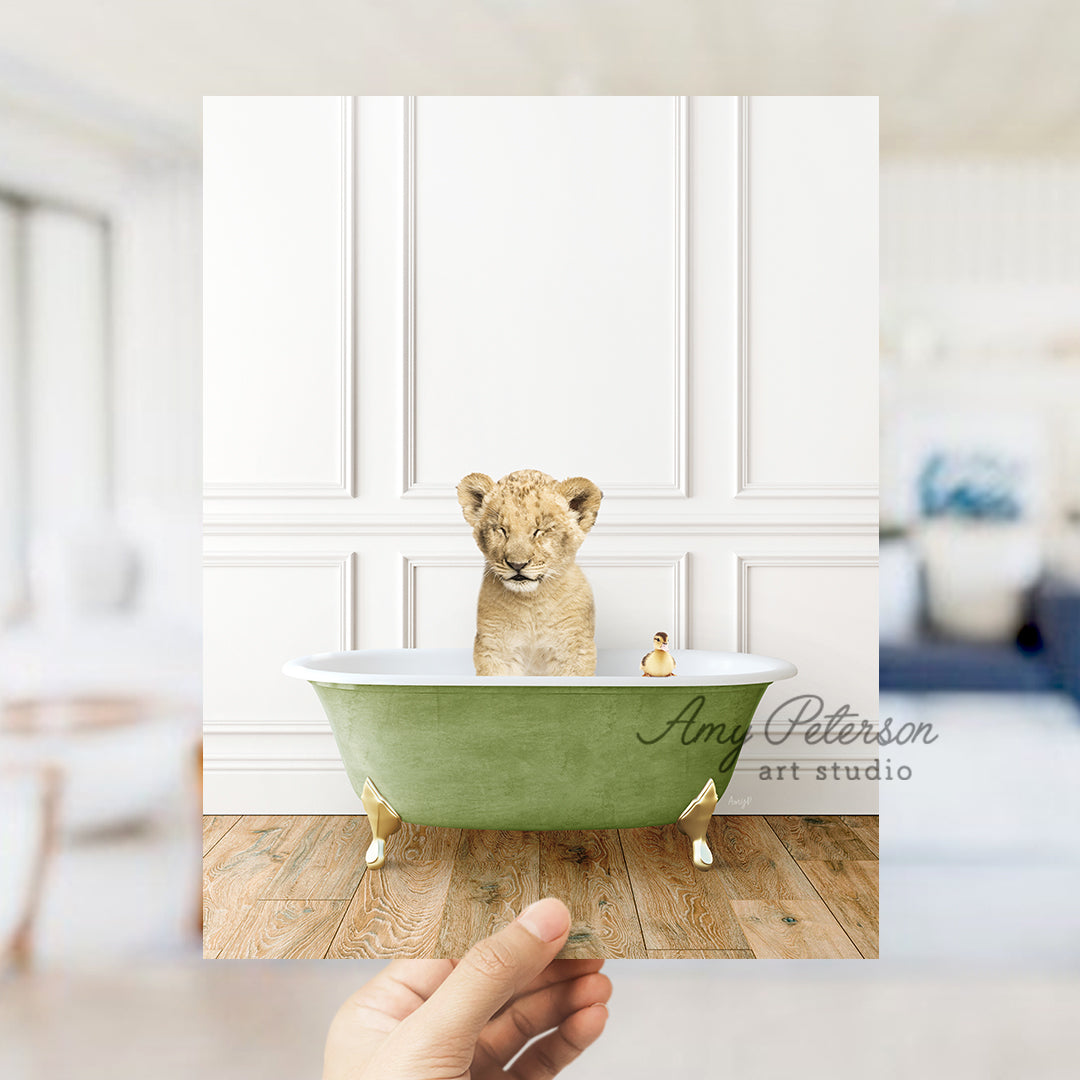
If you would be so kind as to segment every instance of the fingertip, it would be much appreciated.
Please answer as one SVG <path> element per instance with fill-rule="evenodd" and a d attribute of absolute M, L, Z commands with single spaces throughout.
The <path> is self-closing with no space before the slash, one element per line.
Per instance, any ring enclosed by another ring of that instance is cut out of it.
<path fill-rule="evenodd" d="M 569 1041 L 582 1050 L 601 1036 L 609 1017 L 609 1010 L 604 1002 L 595 1002 L 573 1014 L 559 1027 Z"/>
<path fill-rule="evenodd" d="M 605 1005 L 610 1000 L 613 990 L 613 985 L 611 980 L 607 976 L 600 973 L 595 973 L 589 977 L 595 982 L 595 991 L 597 998 L 596 1004 L 600 1004 Z"/>
<path fill-rule="evenodd" d="M 571 980 L 598 972 L 602 969 L 604 960 L 600 958 L 562 958 L 553 960 L 547 968 L 548 982 L 558 982 Z"/>
<path fill-rule="evenodd" d="M 559 961 L 562 963 L 575 963 L 579 965 L 581 971 L 586 973 L 599 972 L 603 967 L 605 962 L 605 958 L 582 958 L 577 960 Z"/>
<path fill-rule="evenodd" d="M 603 1030 L 609 1017 L 609 1010 L 606 1002 L 596 1002 L 591 1005 L 584 1011 L 588 1014 L 585 1019 L 587 1024 L 595 1030 L 595 1036 L 598 1037 Z"/>
<path fill-rule="evenodd" d="M 518 916 L 516 922 L 543 943 L 550 943 L 568 935 L 571 919 L 569 910 L 561 900 L 553 897 L 547 897 L 534 902 Z"/>

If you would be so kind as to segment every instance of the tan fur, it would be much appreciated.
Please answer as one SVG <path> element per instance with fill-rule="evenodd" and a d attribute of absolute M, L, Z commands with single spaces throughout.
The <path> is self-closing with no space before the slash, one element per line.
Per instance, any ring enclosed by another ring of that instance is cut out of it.
<path fill-rule="evenodd" d="M 603 492 L 582 476 L 560 481 L 536 470 L 518 470 L 495 482 L 480 472 L 468 475 L 458 484 L 458 499 L 486 563 L 478 603 L 474 663 L 477 675 L 594 675 L 596 662 L 594 604 L 590 586 L 574 557 L 595 521 Z M 534 580 L 519 582 L 510 580 L 517 573 Z"/>

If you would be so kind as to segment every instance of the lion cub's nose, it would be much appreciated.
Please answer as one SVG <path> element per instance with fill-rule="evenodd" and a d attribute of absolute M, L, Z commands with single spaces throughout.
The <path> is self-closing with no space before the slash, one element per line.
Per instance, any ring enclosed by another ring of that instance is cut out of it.
<path fill-rule="evenodd" d="M 525 562 L 517 563 L 508 561 L 507 564 L 509 567 L 516 571 L 520 571 L 528 564 L 528 560 Z"/>

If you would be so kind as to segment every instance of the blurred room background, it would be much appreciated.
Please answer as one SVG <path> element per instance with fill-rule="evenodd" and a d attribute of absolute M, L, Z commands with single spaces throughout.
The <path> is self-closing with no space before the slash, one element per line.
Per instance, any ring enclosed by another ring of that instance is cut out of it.
<path fill-rule="evenodd" d="M 1080 641 L 1080 204 L 1080 162 L 1050 141 L 1025 148 L 1004 143 L 979 153 L 891 155 L 883 164 L 881 196 L 882 506 L 880 557 L 881 715 L 934 724 L 936 744 L 891 753 L 914 769 L 911 782 L 881 786 L 882 830 L 890 861 L 882 869 L 884 939 L 903 956 L 1012 957 L 1073 965 L 1080 961 L 1080 919 L 1065 906 L 1051 931 L 1028 918 L 1032 899 L 1070 896 L 1080 885 Z"/>
<path fill-rule="evenodd" d="M 0 78 L 0 622 L 0 925 L 0 960 L 42 968 L 131 959 L 197 943 L 197 883 L 190 856 L 197 833 L 199 726 L 199 167 L 197 135 L 166 137 L 147 123 L 85 97 L 55 77 L 3 61 Z"/>
<path fill-rule="evenodd" d="M 202 964 L 196 934 L 199 563 L 198 186 L 201 94 L 386 92 L 878 94 L 881 98 L 882 379 L 881 716 L 932 720 L 940 740 L 922 750 L 881 750 L 913 768 L 910 782 L 882 784 L 882 957 L 877 965 L 756 966 L 752 981 L 715 961 L 616 965 L 612 1028 L 575 1076 L 683 1075 L 720 1060 L 754 1077 L 797 1067 L 803 1075 L 1071 1077 L 1075 1067 L 1080 921 L 1072 901 L 1080 884 L 1078 670 L 1080 318 L 1080 7 L 1065 0 L 898 0 L 855 6 L 836 0 L 642 4 L 471 0 L 443 8 L 407 3 L 111 3 L 42 0 L 0 11 L 0 932 L 0 1073 L 10 1077 L 188 1075 L 273 1078 L 312 1074 L 332 1007 L 371 972 L 368 964 Z M 745 1037 L 742 1050 L 694 1036 L 718 1010 Z M 771 1037 L 777 1015 L 796 1017 L 783 1041 Z M 689 1030 L 671 1035 L 676 1004 Z"/>

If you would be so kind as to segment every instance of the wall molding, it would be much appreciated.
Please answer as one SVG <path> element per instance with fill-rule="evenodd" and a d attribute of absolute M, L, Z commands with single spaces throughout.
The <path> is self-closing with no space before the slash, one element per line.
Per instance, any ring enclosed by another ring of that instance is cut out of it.
<path fill-rule="evenodd" d="M 279 723 L 211 722 L 203 725 L 204 736 L 214 740 L 256 738 L 260 740 L 269 735 L 274 741 L 312 737 L 324 740 L 333 738 L 333 730 L 328 720 L 306 723 Z M 755 718 L 750 725 L 750 734 L 764 739 L 765 718 Z M 867 754 L 853 755 L 849 758 L 826 752 L 827 760 L 867 760 Z M 740 761 L 773 761 L 782 756 L 751 756 L 741 755 Z M 874 733 L 880 731 L 880 721 L 874 718 L 871 722 Z M 819 760 L 805 757 L 797 760 Z"/>
<path fill-rule="evenodd" d="M 280 735 L 317 735 L 321 736 L 332 735 L 332 729 L 328 721 L 317 721 L 312 723 L 292 722 L 274 722 L 256 723 L 234 722 L 210 722 L 203 725 L 204 734 L 217 736 Z"/>
<path fill-rule="evenodd" d="M 306 758 L 284 757 L 268 760 L 245 755 L 209 758 L 205 762 L 204 813 L 324 814 L 363 815 L 364 810 L 349 781 L 340 758 Z M 815 781 L 813 772 L 822 760 L 795 756 L 784 759 L 740 759 L 731 781 L 714 814 L 877 814 L 878 784 L 870 781 Z M 760 768 L 764 765 L 788 765 L 794 761 L 806 772 L 801 779 L 760 780 Z M 876 759 L 866 758 L 837 763 L 866 766 Z"/>
<path fill-rule="evenodd" d="M 229 568 L 244 569 L 274 567 L 330 567 L 339 570 L 339 601 L 340 605 L 339 650 L 344 651 L 355 649 L 357 637 L 356 598 L 357 558 L 356 552 L 211 552 L 203 555 L 203 568 Z M 279 725 L 266 725 L 275 728 Z"/>
<path fill-rule="evenodd" d="M 483 557 L 477 552 L 471 556 L 460 554 L 419 553 L 414 555 L 400 553 L 402 598 L 401 615 L 401 642 L 403 648 L 415 648 L 417 633 L 416 619 L 418 594 L 417 585 L 417 571 L 424 567 L 465 568 L 480 571 L 483 566 Z"/>
<path fill-rule="evenodd" d="M 345 772 L 345 767 L 340 757 L 312 758 L 277 758 L 266 756 L 244 756 L 240 757 L 204 757 L 204 773 L 222 772 Z"/>
<path fill-rule="evenodd" d="M 878 499 L 880 485 L 872 483 L 760 482 L 751 480 L 750 419 L 751 338 L 749 311 L 750 289 L 750 155 L 751 97 L 741 95 L 737 100 L 736 145 L 735 156 L 736 165 L 737 280 L 736 354 L 736 471 L 734 497 L 740 498 L 791 499 Z"/>
<path fill-rule="evenodd" d="M 207 515 L 204 519 L 204 534 L 208 536 L 304 536 L 429 535 L 468 539 L 470 534 L 457 512 L 427 517 L 368 514 L 352 517 L 325 515 L 259 515 L 255 514 Z M 668 538 L 674 533 L 696 535 L 875 536 L 879 533 L 876 514 L 788 517 L 702 515 L 690 517 L 601 517 L 596 526 L 602 535 Z"/>
<path fill-rule="evenodd" d="M 209 723 L 204 725 L 205 761 L 208 772 L 241 772 L 340 771 L 344 769 L 330 725 L 326 720 L 310 723 Z M 809 769 L 835 762 L 839 765 L 870 764 L 877 756 L 865 744 L 837 745 L 807 744 L 803 736 L 793 736 L 782 744 L 774 746 L 764 741 L 764 720 L 755 720 L 750 727 L 751 740 L 740 757 L 736 771 L 742 773 L 755 772 L 762 766 L 774 767 L 794 761 Z M 876 733 L 881 729 L 875 719 L 872 730 Z"/>
<path fill-rule="evenodd" d="M 601 484 L 607 496 L 618 498 L 689 498 L 689 342 L 690 324 L 689 295 L 690 165 L 690 97 L 676 96 L 672 98 L 674 115 L 674 207 L 675 251 L 673 278 L 675 320 L 672 334 L 674 409 L 671 483 L 663 484 L 606 481 Z M 416 275 L 417 256 L 416 233 L 416 96 L 403 98 L 402 218 L 403 254 L 402 305 L 402 362 L 403 442 L 401 464 L 401 498 L 456 499 L 456 481 L 436 482 L 419 480 L 417 466 Z"/>
<path fill-rule="evenodd" d="M 734 576 L 735 616 L 734 636 L 737 652 L 750 652 L 749 631 L 749 584 L 750 570 L 755 566 L 788 567 L 834 567 L 841 568 L 864 567 L 878 567 L 877 555 L 866 555 L 839 553 L 822 554 L 770 553 L 749 555 L 736 554 L 734 561 Z"/>
<path fill-rule="evenodd" d="M 591 567 L 625 567 L 629 568 L 652 567 L 668 568 L 671 572 L 672 618 L 671 648 L 690 648 L 690 595 L 689 591 L 690 569 L 690 552 L 683 551 L 675 553 L 628 552 L 624 554 L 590 554 L 577 560 L 584 569 Z"/>
<path fill-rule="evenodd" d="M 345 766 L 339 756 L 320 758 L 291 758 L 263 756 L 248 756 L 226 757 L 222 756 L 204 759 L 204 772 L 311 772 L 345 772 Z M 773 758 L 741 756 L 734 769 L 735 773 L 757 773 L 763 767 L 773 768 L 794 762 L 811 772 L 818 766 L 835 761 L 839 766 L 860 764 L 867 767 L 880 759 L 874 756 L 845 757 L 830 755 L 822 757 L 804 757 L 790 756 Z M 787 781 L 773 781 L 780 784 Z"/>
<path fill-rule="evenodd" d="M 861 764 L 867 767 L 880 759 L 875 755 L 858 755 L 844 756 L 828 754 L 820 757 L 790 756 L 766 757 L 741 755 L 734 772 L 756 772 L 762 767 L 772 768 L 794 762 L 801 768 L 812 770 L 820 765 L 835 762 L 839 765 L 852 765 Z"/>
<path fill-rule="evenodd" d="M 873 499 L 879 499 L 879 485 L 873 484 L 778 483 L 747 482 L 742 484 L 736 493 L 736 497 L 743 498 L 751 497 L 758 498 Z"/>
<path fill-rule="evenodd" d="M 357 180 L 357 111 L 355 97 L 341 97 L 341 181 L 340 204 L 341 232 L 339 253 L 340 293 L 339 393 L 338 420 L 340 434 L 337 477 L 332 480 L 282 484 L 272 481 L 206 483 L 203 487 L 204 499 L 241 499 L 302 498 L 339 499 L 356 497 L 356 456 L 357 412 L 356 389 L 357 345 L 355 298 L 355 282 L 357 251 L 356 220 Z"/>
<path fill-rule="evenodd" d="M 328 720 L 310 722 L 214 723 L 205 724 L 205 810 L 210 813 L 304 813 L 359 814 L 364 812 L 345 772 Z M 878 759 L 874 755 L 848 747 L 808 747 L 802 739 L 794 738 L 780 747 L 748 746 L 735 768 L 732 784 L 715 813 L 876 813 L 877 785 L 870 782 L 816 781 L 816 769 L 822 765 L 858 765 L 864 768 Z M 762 781 L 760 768 L 786 766 L 798 763 L 803 778 Z M 752 723 L 751 734 L 761 738 L 762 723 Z"/>
<path fill-rule="evenodd" d="M 401 328 L 402 336 L 402 392 L 403 396 L 402 453 L 402 497 L 419 494 L 435 496 L 441 493 L 449 498 L 453 486 L 449 484 L 446 492 L 429 491 L 434 485 L 419 485 L 417 480 L 416 365 L 416 95 L 403 96 L 402 137 L 402 234 L 403 244 Z"/>

